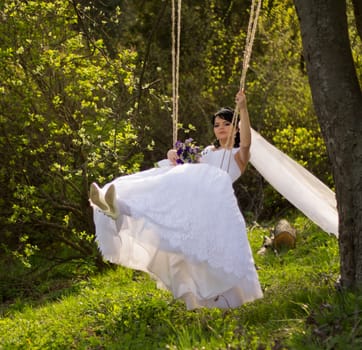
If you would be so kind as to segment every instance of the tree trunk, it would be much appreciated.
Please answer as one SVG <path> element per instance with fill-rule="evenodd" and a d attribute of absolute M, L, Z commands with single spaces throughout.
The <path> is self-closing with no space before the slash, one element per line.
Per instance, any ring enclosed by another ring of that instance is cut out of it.
<path fill-rule="evenodd" d="M 289 248 L 287 249 L 294 248 L 295 248 L 296 242 L 296 231 L 287 220 L 283 219 L 279 221 L 278 222 L 274 229 L 273 240 L 272 244 L 274 249 Z"/>
<path fill-rule="evenodd" d="M 339 216 L 339 241 L 342 285 L 349 287 L 362 287 L 362 96 L 354 65 L 349 42 L 345 1 L 321 0 L 294 0 L 300 23 L 304 54 L 314 105 L 332 165 L 332 170 L 334 178 Z"/>

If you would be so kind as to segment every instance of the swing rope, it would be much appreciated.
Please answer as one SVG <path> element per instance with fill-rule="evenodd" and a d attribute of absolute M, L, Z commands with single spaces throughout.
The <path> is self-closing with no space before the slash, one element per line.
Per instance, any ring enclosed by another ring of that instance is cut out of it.
<path fill-rule="evenodd" d="M 252 0 L 249 20 L 244 53 L 242 68 L 241 76 L 239 85 L 239 89 L 245 90 L 246 76 L 249 66 L 252 50 L 256 32 L 258 21 L 262 0 L 256 0 Z M 221 161 L 220 168 L 223 168 L 226 152 L 228 150 L 228 158 L 227 171 L 229 171 L 230 167 L 232 152 L 233 144 L 232 144 L 235 131 L 236 131 L 239 112 L 238 105 L 236 104 L 232 120 L 230 133 L 227 140 L 227 147 L 231 149 L 225 149 Z M 257 5 L 256 1 L 258 1 Z"/>
<path fill-rule="evenodd" d="M 177 24 L 176 21 L 176 9 L 175 0 L 172 0 L 172 14 L 171 12 L 172 20 L 172 103 L 173 105 L 172 110 L 173 132 L 173 145 L 175 145 L 177 141 L 178 135 L 178 112 L 179 90 L 179 69 L 180 47 L 181 23 L 181 10 L 182 0 L 177 0 Z"/>
<path fill-rule="evenodd" d="M 255 37 L 257 26 L 262 0 L 258 0 L 258 4 L 255 10 L 256 3 L 255 5 L 255 0 L 253 0 L 252 3 L 250 13 L 248 28 L 246 40 L 242 70 L 240 81 L 240 89 L 245 89 L 246 74 L 249 67 L 250 58 L 251 58 L 252 49 Z"/>
<path fill-rule="evenodd" d="M 176 7 L 175 0 L 172 0 L 172 9 L 171 13 L 172 21 L 172 106 L 173 134 L 173 146 L 177 142 L 178 132 L 178 113 L 179 91 L 179 69 L 180 47 L 181 23 L 181 10 L 182 0 L 177 0 L 177 24 L 176 21 Z M 245 89 L 246 74 L 248 70 L 254 41 L 257 27 L 258 19 L 261 7 L 262 0 L 252 0 L 245 46 L 240 83 L 240 89 Z M 227 146 L 231 145 L 231 140 L 237 127 L 237 123 L 239 112 L 237 104 L 233 114 L 231 131 L 228 137 Z M 227 171 L 229 171 L 232 151 L 232 146 L 229 152 L 229 157 Z M 225 149 L 220 166 L 222 168 L 225 156 Z"/>

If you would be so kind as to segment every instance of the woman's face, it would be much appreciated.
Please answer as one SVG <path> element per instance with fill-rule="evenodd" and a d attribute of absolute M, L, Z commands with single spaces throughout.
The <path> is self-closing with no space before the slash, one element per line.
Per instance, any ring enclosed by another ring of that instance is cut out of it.
<path fill-rule="evenodd" d="M 214 124 L 214 132 L 215 136 L 219 141 L 222 146 L 227 142 L 230 133 L 232 128 L 232 123 L 217 116 L 215 119 Z"/>

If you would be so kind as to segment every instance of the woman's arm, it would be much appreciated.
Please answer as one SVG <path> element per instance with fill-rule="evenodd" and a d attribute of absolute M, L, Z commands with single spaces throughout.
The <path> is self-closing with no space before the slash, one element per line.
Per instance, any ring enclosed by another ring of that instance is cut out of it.
<path fill-rule="evenodd" d="M 240 119 L 239 123 L 240 141 L 240 147 L 239 151 L 235 155 L 235 159 L 242 173 L 244 172 L 246 168 L 250 158 L 251 133 L 251 128 L 246 98 L 244 91 L 240 90 L 237 94 L 235 99 L 239 113 Z"/>
<path fill-rule="evenodd" d="M 174 149 L 170 149 L 167 153 L 167 157 L 171 164 L 173 165 L 177 165 L 176 160 L 177 162 L 178 157 L 177 155 L 177 151 Z"/>

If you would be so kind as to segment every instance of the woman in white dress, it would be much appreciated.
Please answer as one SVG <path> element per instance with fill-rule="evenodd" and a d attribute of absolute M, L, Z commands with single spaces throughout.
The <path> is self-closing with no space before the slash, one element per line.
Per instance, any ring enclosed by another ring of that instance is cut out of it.
<path fill-rule="evenodd" d="M 223 108 L 213 117 L 214 131 L 218 142 L 213 146 L 209 146 L 202 152 L 200 163 L 177 165 L 177 150 L 169 150 L 167 165 L 130 175 L 120 177 L 100 188 L 95 183 L 90 186 L 90 202 L 94 209 L 94 219 L 96 230 L 96 240 L 104 258 L 113 263 L 144 271 L 150 274 L 158 283 L 158 287 L 163 287 L 171 291 L 174 297 L 185 301 L 187 309 L 203 307 L 233 308 L 262 297 L 262 293 L 250 247 L 247 237 L 246 226 L 235 197 L 232 184 L 244 171 L 249 160 L 249 152 L 251 141 L 250 124 L 244 91 L 239 91 L 235 98 L 240 114 L 239 131 L 235 134 L 236 147 L 229 146 L 230 140 L 234 143 L 234 137 L 229 137 L 232 127 L 233 110 Z"/>

